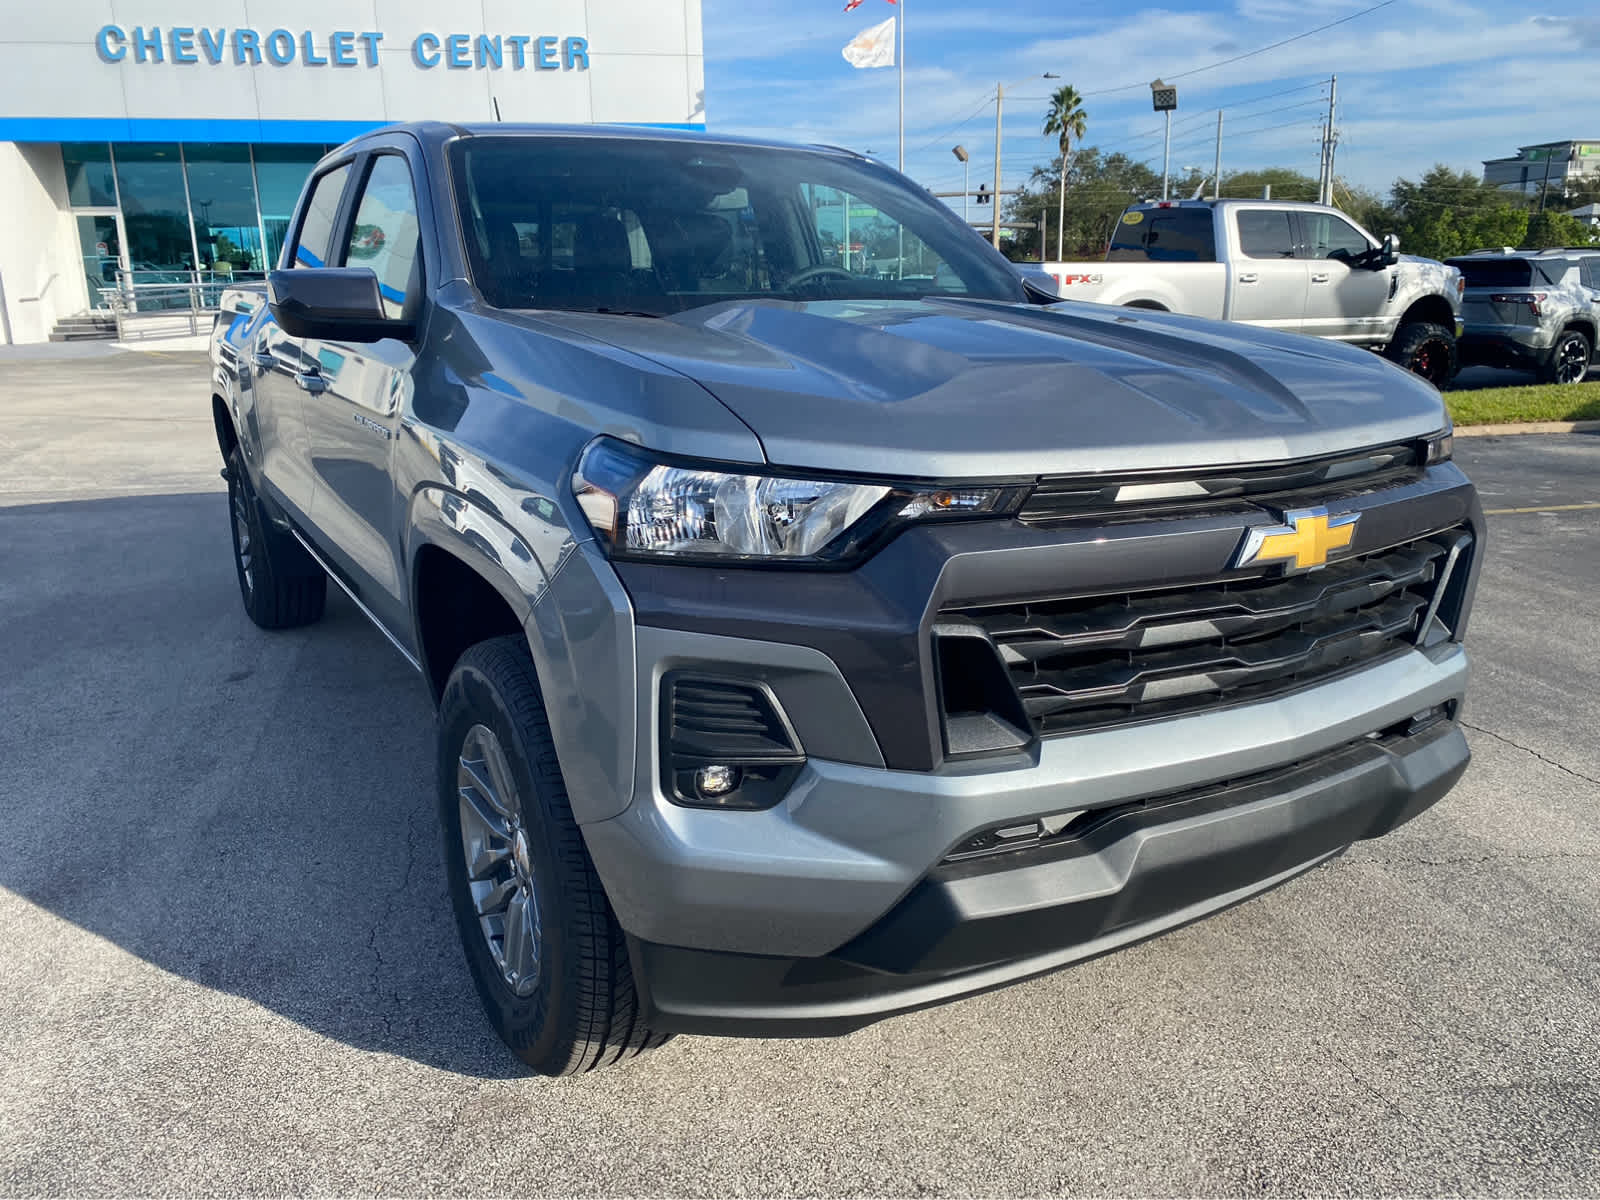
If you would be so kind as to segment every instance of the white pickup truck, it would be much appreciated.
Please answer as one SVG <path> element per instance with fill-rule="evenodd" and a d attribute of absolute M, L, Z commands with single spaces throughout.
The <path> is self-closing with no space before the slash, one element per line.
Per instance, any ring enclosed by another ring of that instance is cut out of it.
<path fill-rule="evenodd" d="M 1322 205 L 1264 200 L 1153 201 L 1132 206 L 1121 215 L 1105 262 L 1046 262 L 1039 269 L 1053 278 L 1062 298 L 1181 313 L 1324 337 L 1374 349 L 1439 386 L 1456 370 L 1462 283 L 1460 271 L 1433 260 L 1398 254 L 1394 236 L 1376 239 L 1337 210 Z"/>

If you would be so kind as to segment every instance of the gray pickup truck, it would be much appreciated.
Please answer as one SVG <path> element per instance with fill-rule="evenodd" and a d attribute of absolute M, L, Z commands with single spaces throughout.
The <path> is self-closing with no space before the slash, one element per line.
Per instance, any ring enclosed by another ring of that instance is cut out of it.
<path fill-rule="evenodd" d="M 1130 205 L 1115 227 L 1105 262 L 1045 263 L 1041 268 L 1056 279 L 1061 297 L 1215 318 L 1336 340 L 1377 351 L 1441 387 L 1456 371 L 1462 279 L 1457 269 L 1430 259 L 1400 254 L 1394 237 L 1375 238 L 1335 208 L 1310 203 L 1228 199 L 1217 201 L 1161 201 Z"/>
<path fill-rule="evenodd" d="M 229 490 L 238 583 L 247 615 L 268 630 L 316 621 L 331 577 L 418 672 L 437 705 L 437 786 L 448 883 L 469 970 L 495 1029 L 535 1070 L 565 1074 L 615 1062 L 679 1033 L 825 1035 L 1048 971 L 1176 927 L 1266 890 L 1414 817 L 1447 793 L 1469 761 L 1458 718 L 1469 672 L 1462 642 L 1482 552 L 1483 518 L 1472 486 L 1451 460 L 1450 422 L 1433 387 L 1351 347 L 1184 317 L 1075 304 L 1034 305 L 1003 259 L 918 186 L 855 153 L 651 131 L 422 124 L 382 129 L 335 150 L 313 172 L 266 290 L 229 290 L 214 334 L 211 403 Z M 829 260 L 829 213 L 864 210 L 924 269 L 916 278 L 867 277 Z"/>

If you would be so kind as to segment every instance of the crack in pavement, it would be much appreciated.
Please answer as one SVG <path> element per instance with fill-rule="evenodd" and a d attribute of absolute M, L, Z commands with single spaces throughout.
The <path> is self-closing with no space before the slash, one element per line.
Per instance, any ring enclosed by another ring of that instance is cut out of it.
<path fill-rule="evenodd" d="M 1600 787 L 1600 780 L 1584 774 L 1554 760 L 1497 732 L 1462 721 L 1462 726 L 1475 732 L 1482 733 L 1534 757 L 1540 761 L 1557 769 L 1562 772 Z"/>
<path fill-rule="evenodd" d="M 406 814 L 406 861 L 400 882 L 385 895 L 382 908 L 369 932 L 368 949 L 373 953 L 374 961 L 369 989 L 378 1001 L 376 1014 L 381 1021 L 386 1039 L 393 1039 L 392 1005 L 388 1003 L 381 986 L 382 977 L 386 963 L 378 942 L 379 932 L 386 927 L 393 913 L 398 897 L 409 891 L 417 853 L 417 806 L 412 806 Z"/>

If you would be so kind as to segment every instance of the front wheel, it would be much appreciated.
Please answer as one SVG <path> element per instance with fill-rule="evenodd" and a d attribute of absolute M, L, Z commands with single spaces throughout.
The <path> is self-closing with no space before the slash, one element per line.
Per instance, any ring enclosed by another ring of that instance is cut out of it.
<path fill-rule="evenodd" d="M 1567 330 L 1559 337 L 1540 373 L 1541 382 L 1559 384 L 1575 384 L 1583 381 L 1588 371 L 1592 350 L 1589 339 L 1583 332 L 1576 330 Z"/>
<path fill-rule="evenodd" d="M 1441 389 L 1454 376 L 1458 365 L 1456 340 L 1451 331 L 1442 325 L 1430 322 L 1412 322 L 1401 327 L 1385 352 L 1388 358 Z"/>
<path fill-rule="evenodd" d="M 480 642 L 460 657 L 441 698 L 438 785 L 449 889 L 467 962 L 486 1013 L 499 1036 L 532 1069 L 548 1075 L 569 1075 L 607 1066 L 662 1044 L 667 1038 L 645 1026 L 623 936 L 572 815 L 529 650 L 520 636 Z"/>

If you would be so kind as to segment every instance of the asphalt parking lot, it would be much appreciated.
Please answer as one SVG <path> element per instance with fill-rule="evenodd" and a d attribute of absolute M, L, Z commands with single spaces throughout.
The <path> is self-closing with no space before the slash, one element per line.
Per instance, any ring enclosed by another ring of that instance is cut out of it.
<path fill-rule="evenodd" d="M 422 684 L 336 591 L 320 626 L 272 636 L 250 626 L 238 602 L 201 356 L 0 357 L 0 1193 L 1042 1194 L 1389 1193 L 1594 1194 L 1600 1177 L 1600 656 L 1593 633 L 1600 568 L 1600 436 L 1457 439 L 1457 457 L 1483 488 L 1493 539 L 1469 639 L 1477 670 L 1467 716 L 1476 763 L 1455 793 L 1412 824 L 1262 898 L 1169 936 L 1048 978 L 881 1024 L 838 1041 L 764 1042 L 682 1038 L 626 1068 L 567 1082 L 522 1076 L 480 1016 L 447 910 L 432 791 L 432 716 Z"/>

